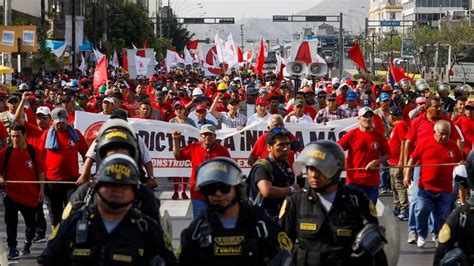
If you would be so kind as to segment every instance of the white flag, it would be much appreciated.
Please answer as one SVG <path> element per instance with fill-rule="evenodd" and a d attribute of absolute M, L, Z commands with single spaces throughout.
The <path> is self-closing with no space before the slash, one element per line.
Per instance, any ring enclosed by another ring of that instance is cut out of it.
<path fill-rule="evenodd" d="M 110 64 L 112 66 L 115 68 L 118 68 L 120 66 L 119 63 L 118 56 L 116 51 L 114 48 L 114 53 L 111 61 Z"/>
<path fill-rule="evenodd" d="M 220 39 L 218 33 L 216 33 L 215 38 L 215 43 L 217 55 L 217 58 L 219 62 L 224 62 L 224 54 L 223 50 L 225 46 L 226 45 L 222 42 L 224 41 Z"/>
<path fill-rule="evenodd" d="M 68 47 L 68 43 L 67 42 L 63 42 L 65 43 L 60 47 L 57 48 L 52 51 L 57 57 L 61 57 L 64 53 L 67 47 Z"/>
<path fill-rule="evenodd" d="M 79 67 L 79 68 L 83 74 L 87 74 L 87 69 L 88 67 L 84 57 L 81 52 L 81 63 Z"/>
<path fill-rule="evenodd" d="M 226 56 L 226 60 L 230 67 L 231 66 L 238 65 L 238 48 L 235 44 L 233 38 L 231 34 L 229 34 L 227 41 L 225 45 L 226 50 L 225 52 Z"/>
<path fill-rule="evenodd" d="M 99 51 L 97 50 L 93 47 L 92 47 L 95 57 L 96 62 L 97 62 L 101 61 L 99 60 L 105 55 L 103 54 Z"/>
<path fill-rule="evenodd" d="M 148 58 L 146 58 L 135 55 L 136 67 L 137 75 L 142 76 L 146 76 L 147 74 L 147 68 L 150 61 L 150 59 Z"/>
<path fill-rule="evenodd" d="M 184 56 L 185 64 L 188 65 L 192 65 L 194 60 L 186 46 L 184 48 Z"/>

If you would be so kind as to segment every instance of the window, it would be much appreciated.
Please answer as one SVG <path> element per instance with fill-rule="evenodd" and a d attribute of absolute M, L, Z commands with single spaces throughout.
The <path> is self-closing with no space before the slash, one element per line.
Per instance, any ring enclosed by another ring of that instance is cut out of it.
<path fill-rule="evenodd" d="M 394 12 L 390 12 L 389 15 L 390 20 L 395 20 L 396 18 L 396 13 Z"/>

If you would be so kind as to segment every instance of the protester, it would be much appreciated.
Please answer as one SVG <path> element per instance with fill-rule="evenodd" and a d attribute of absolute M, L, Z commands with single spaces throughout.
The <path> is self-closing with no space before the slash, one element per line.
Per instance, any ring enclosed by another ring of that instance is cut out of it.
<path fill-rule="evenodd" d="M 326 107 L 323 109 L 319 110 L 316 117 L 315 122 L 320 123 L 326 123 L 330 121 L 333 121 L 345 118 L 347 117 L 345 111 L 340 108 L 337 106 L 336 101 L 336 96 L 334 93 L 326 96 Z"/>
<path fill-rule="evenodd" d="M 314 123 L 314 122 L 309 115 L 304 114 L 304 110 L 305 102 L 301 100 L 296 100 L 294 106 L 294 110 L 289 113 L 289 114 L 285 116 L 284 120 L 285 122 L 294 123 Z"/>
<path fill-rule="evenodd" d="M 373 121 L 374 111 L 368 107 L 362 107 L 358 113 L 359 127 L 348 131 L 338 142 L 344 150 L 348 151 L 346 162 L 346 168 L 357 168 L 347 172 L 346 184 L 351 188 L 365 192 L 375 206 L 378 198 L 378 187 L 380 184 L 380 178 L 378 168 L 380 164 L 388 159 L 390 155 L 390 150 L 387 141 L 384 136 L 374 130 Z"/>
<path fill-rule="evenodd" d="M 0 184 L 4 186 L 3 190 L 5 194 L 3 201 L 5 209 L 5 220 L 7 235 L 7 244 L 9 249 L 8 258 L 10 260 L 17 259 L 20 255 L 17 246 L 18 212 L 22 214 L 26 225 L 25 232 L 25 240 L 21 255 L 25 255 L 30 254 L 30 250 L 35 237 L 36 225 L 36 211 L 38 204 L 42 205 L 44 194 L 44 184 L 24 184 L 4 183 L 10 181 L 44 181 L 44 158 L 40 150 L 26 142 L 26 134 L 25 127 L 14 123 L 11 127 L 10 132 L 10 136 L 12 140 L 12 146 L 0 150 Z"/>
<path fill-rule="evenodd" d="M 251 115 L 252 116 L 247 117 L 247 123 L 245 124 L 250 125 L 256 123 L 267 122 L 270 117 L 270 115 L 267 111 L 267 110 L 269 103 L 267 99 L 265 98 L 259 97 L 256 101 L 255 105 L 256 107 L 256 112 Z"/>
<path fill-rule="evenodd" d="M 220 112 L 216 110 L 217 105 L 219 101 L 224 95 L 223 93 L 218 93 L 210 109 L 211 114 L 217 119 L 222 126 L 222 128 L 235 128 L 239 130 L 246 126 L 247 121 L 247 117 L 244 115 L 238 112 L 239 101 L 236 99 L 230 99 L 227 105 L 228 112 Z"/>
<path fill-rule="evenodd" d="M 192 173 L 190 179 L 190 189 L 191 201 L 193 209 L 193 217 L 197 217 L 199 213 L 207 208 L 207 204 L 203 195 L 199 192 L 195 190 L 196 180 L 196 170 L 200 164 L 208 160 L 219 156 L 230 157 L 229 150 L 216 141 L 216 127 L 210 124 L 205 124 L 200 129 L 200 141 L 183 147 L 180 146 L 182 135 L 180 131 L 174 131 L 172 135 L 173 141 L 173 155 L 176 160 L 191 160 L 192 168 Z"/>
<path fill-rule="evenodd" d="M 419 142 L 408 161 L 403 182 L 407 188 L 411 182 L 411 166 L 416 162 L 420 161 L 420 165 L 428 165 L 422 167 L 420 175 L 417 201 L 415 209 L 416 221 L 416 231 L 418 236 L 417 243 L 418 248 L 425 245 L 428 232 L 427 224 L 430 213 L 433 213 L 434 230 L 436 246 L 438 242 L 438 233 L 442 225 L 452 209 L 451 202 L 453 187 L 453 180 L 452 176 L 453 166 L 440 165 L 442 164 L 459 162 L 463 160 L 461 151 L 454 141 L 450 140 L 451 130 L 451 124 L 445 120 L 440 120 L 435 123 L 434 127 L 435 135 L 426 137 L 423 142 Z"/>

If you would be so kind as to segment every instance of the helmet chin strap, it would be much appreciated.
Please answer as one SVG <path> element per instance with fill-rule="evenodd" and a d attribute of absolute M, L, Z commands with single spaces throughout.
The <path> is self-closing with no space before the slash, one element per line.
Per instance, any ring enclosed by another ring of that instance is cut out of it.
<path fill-rule="evenodd" d="M 105 204 L 112 209 L 116 210 L 119 209 L 126 207 L 134 202 L 132 201 L 134 200 L 124 203 L 118 203 L 111 201 L 108 200 L 103 197 L 100 192 L 97 192 L 98 195 Z"/>
<path fill-rule="evenodd" d="M 231 202 L 231 203 L 225 206 L 218 205 L 214 204 L 209 204 L 209 208 L 211 211 L 215 211 L 220 214 L 224 213 L 224 212 L 236 203 L 238 202 L 237 197 L 235 197 Z"/>

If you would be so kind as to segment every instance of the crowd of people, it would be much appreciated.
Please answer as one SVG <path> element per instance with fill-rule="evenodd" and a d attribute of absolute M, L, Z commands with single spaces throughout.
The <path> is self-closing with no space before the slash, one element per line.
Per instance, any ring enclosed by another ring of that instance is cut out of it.
<path fill-rule="evenodd" d="M 174 177 L 173 200 L 188 199 L 187 188 L 189 183 L 194 221 L 182 236 L 182 252 L 178 256 L 180 265 L 207 265 L 226 261 L 225 257 L 217 259 L 207 256 L 208 252 L 239 255 L 248 254 L 247 258 L 236 263 L 273 260 L 278 265 L 290 265 L 292 251 L 296 265 L 319 260 L 315 265 L 337 262 L 347 263 L 355 258 L 335 250 L 338 245 L 350 251 L 357 234 L 367 224 L 377 224 L 375 205 L 380 194 L 393 193 L 393 212 L 397 219 L 409 222 L 408 243 L 423 247 L 430 232 L 436 245 L 448 241 L 439 237 L 441 227 L 457 203 L 465 203 L 469 192 L 466 183 L 452 177 L 453 168 L 464 161 L 473 148 L 474 134 L 474 100 L 469 99 L 472 88 L 468 85 L 452 88 L 445 83 L 433 88 L 420 78 L 414 85 L 406 78 L 395 84 L 375 84 L 367 79 L 338 78 L 305 80 L 296 90 L 292 81 L 270 73 L 262 77 L 246 72 L 213 78 L 201 76 L 198 72 L 177 70 L 168 73 L 160 72 L 148 78 L 129 79 L 127 75 L 110 76 L 106 84 L 94 89 L 91 77 L 63 72 L 37 77 L 24 77 L 0 88 L 0 179 L 3 186 L 9 260 L 31 252 L 32 243 L 45 241 L 47 224 L 43 211 L 43 203 L 47 203 L 53 234 L 38 262 L 45 265 L 59 265 L 77 260 L 91 261 L 105 258 L 96 253 L 105 246 L 113 260 L 137 263 L 163 260 L 172 265 L 177 263 L 168 240 L 159 225 L 159 202 L 153 198 L 151 189 L 157 186 L 150 157 L 143 141 L 125 121 L 129 118 L 157 120 L 191 125 L 200 131 L 199 142 L 181 146 L 182 132 L 172 132 L 173 155 L 176 160 L 191 160 L 192 171 L 191 177 Z M 247 162 L 252 168 L 244 186 L 240 167 L 230 158 L 229 150 L 216 139 L 216 130 L 226 128 L 240 129 L 255 123 L 268 123 L 268 131 L 255 142 Z M 357 118 L 358 127 L 347 132 L 337 142 L 323 141 L 301 147 L 297 138 L 284 127 L 289 123 L 324 124 L 346 118 Z M 98 133 L 97 140 L 89 147 L 82 133 L 74 127 L 76 111 L 100 113 L 111 117 Z M 378 265 L 386 263 L 385 255 L 379 246 L 365 249 L 371 256 L 356 257 L 364 263 L 373 259 Z M 20 254 L 17 245 L 18 211 L 23 215 L 26 225 L 26 240 Z M 142 235 L 148 245 L 136 245 L 126 252 L 120 249 L 121 244 L 137 241 Z M 135 236 L 121 242 L 117 227 Z M 141 213 L 134 212 L 138 198 L 147 203 Z M 90 171 L 95 161 L 98 170 L 94 179 Z M 78 231 L 84 223 L 89 225 L 82 236 Z M 84 162 L 83 171 L 79 172 L 79 154 Z M 113 245 L 100 239 L 107 234 Z M 253 220 L 260 221 L 256 235 Z M 241 221 L 241 217 L 250 217 L 250 221 Z M 247 238 L 256 242 L 249 246 Z M 229 235 L 227 229 L 235 230 Z M 76 243 L 67 247 L 69 241 Z M 409 187 L 412 197 L 408 198 Z"/>

